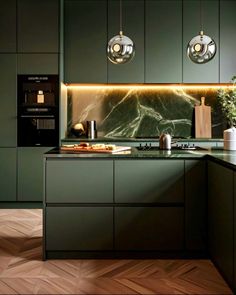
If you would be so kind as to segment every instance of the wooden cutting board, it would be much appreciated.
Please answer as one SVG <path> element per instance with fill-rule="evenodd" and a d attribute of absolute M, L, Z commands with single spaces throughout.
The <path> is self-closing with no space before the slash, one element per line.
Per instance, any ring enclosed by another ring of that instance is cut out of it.
<path fill-rule="evenodd" d="M 70 147 L 66 146 L 62 146 L 60 149 L 63 151 L 83 152 L 90 153 L 108 153 L 110 154 L 125 151 L 131 150 L 131 147 L 117 146 L 112 150 L 104 149 L 93 149 L 90 147 L 77 147 L 79 146 L 73 147 L 75 146 Z"/>
<path fill-rule="evenodd" d="M 201 97 L 201 105 L 197 106 L 195 106 L 195 138 L 211 138 L 212 136 L 211 114 L 211 107 L 205 105 L 205 97 Z"/>

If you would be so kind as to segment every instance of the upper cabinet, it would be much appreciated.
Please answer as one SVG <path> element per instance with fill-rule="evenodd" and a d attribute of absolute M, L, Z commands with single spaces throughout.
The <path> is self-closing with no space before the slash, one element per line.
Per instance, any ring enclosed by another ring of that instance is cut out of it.
<path fill-rule="evenodd" d="M 0 1 L 0 52 L 2 52 L 7 53 L 16 52 L 16 0 L 9 0 L 7 1 Z"/>
<path fill-rule="evenodd" d="M 122 15 L 123 31 L 124 35 L 129 37 L 133 41 L 135 45 L 135 55 L 133 59 L 125 64 L 116 65 L 108 61 L 108 83 L 144 83 L 144 0 L 127 0 L 122 2 Z M 120 18 L 119 15 L 120 11 L 119 6 L 119 0 L 109 0 L 108 3 L 108 40 L 115 36 L 119 34 L 120 26 L 119 22 Z M 106 47 L 107 43 L 104 43 L 104 47 Z"/>
<path fill-rule="evenodd" d="M 107 42 L 114 36 L 120 33 L 120 13 L 119 0 L 64 0 L 64 52 L 64 82 L 69 83 L 201 83 L 210 83 L 229 82 L 232 76 L 236 74 L 235 38 L 233 38 L 236 24 L 234 13 L 236 9 L 236 1 L 230 0 L 138 0 L 122 0 L 122 26 L 124 34 L 132 39 L 135 45 L 135 56 L 129 63 L 118 65 L 112 64 L 107 58 L 106 52 Z M 192 38 L 198 35 L 201 29 L 201 14 L 204 33 L 215 40 L 217 51 L 215 57 L 205 64 L 197 64 L 191 61 L 187 55 L 187 45 Z M 23 3 L 29 2 L 36 3 L 38 1 L 26 0 L 17 0 Z"/>
<path fill-rule="evenodd" d="M 236 1 L 229 0 L 225 0 L 220 3 L 220 83 L 226 83 L 230 81 L 232 77 L 236 75 L 236 40 L 235 36 L 236 20 L 235 14 L 236 8 Z"/>
<path fill-rule="evenodd" d="M 200 15 L 200 1 L 192 0 L 184 0 L 183 3 L 183 83 L 215 83 L 219 82 L 219 0 L 206 0 L 202 1 L 202 15 L 204 34 L 210 36 L 216 42 L 217 50 L 215 57 L 212 60 L 205 64 L 196 64 L 191 61 L 188 57 L 186 53 L 187 47 L 188 42 L 195 36 L 199 34 L 201 28 Z M 173 44 L 174 48 L 177 44 Z"/>
<path fill-rule="evenodd" d="M 18 27 L 18 52 L 23 53 L 54 53 L 59 51 L 59 0 L 18 0 Z"/>
<path fill-rule="evenodd" d="M 59 70 L 58 61 L 58 53 L 51 54 L 51 53 L 45 54 L 47 53 L 39 53 L 25 54 L 21 53 L 23 54 L 18 54 L 17 59 L 17 73 L 20 74 L 58 74 Z"/>
<path fill-rule="evenodd" d="M 79 1 L 69 0 L 65 0 L 64 23 L 64 70 L 65 82 L 72 83 L 107 83 L 107 61 L 106 54 L 107 32 L 107 1 L 103 0 L 99 1 L 93 0 L 85 0 Z"/>
<path fill-rule="evenodd" d="M 176 0 L 165 0 L 161 1 L 151 0 L 146 0 L 146 7 L 145 26 L 146 30 L 145 35 L 145 69 L 146 83 L 182 83 L 182 1 Z"/>

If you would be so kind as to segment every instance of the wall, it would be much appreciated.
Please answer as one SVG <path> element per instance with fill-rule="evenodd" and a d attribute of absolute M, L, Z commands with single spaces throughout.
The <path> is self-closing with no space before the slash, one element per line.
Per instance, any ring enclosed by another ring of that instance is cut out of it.
<path fill-rule="evenodd" d="M 81 122 L 85 124 L 87 120 L 97 120 L 98 135 L 108 137 L 155 137 L 165 130 L 173 136 L 178 137 L 194 137 L 194 106 L 199 104 L 201 96 L 206 96 L 206 104 L 212 106 L 212 137 L 217 138 L 222 138 L 223 131 L 226 127 L 217 99 L 217 89 L 213 87 L 212 88 L 186 87 L 166 87 L 157 86 L 143 87 L 111 87 L 86 87 L 68 87 L 67 125 L 68 131 L 67 137 L 73 136 L 70 131 L 72 126 L 76 123 Z"/>

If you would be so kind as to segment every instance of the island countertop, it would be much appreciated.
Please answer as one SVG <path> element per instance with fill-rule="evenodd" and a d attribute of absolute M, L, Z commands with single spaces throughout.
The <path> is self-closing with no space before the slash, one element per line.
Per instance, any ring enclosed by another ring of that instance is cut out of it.
<path fill-rule="evenodd" d="M 81 158 L 96 159 L 105 159 L 103 158 L 112 159 L 201 159 L 201 158 L 214 160 L 227 166 L 232 169 L 236 170 L 236 151 L 227 151 L 220 148 L 212 148 L 201 150 L 158 150 L 150 151 L 152 150 L 145 151 L 141 151 L 136 148 L 132 147 L 131 150 L 112 154 L 104 153 L 79 152 L 67 151 L 63 151 L 59 148 L 55 148 L 45 153 L 44 157 L 49 158 L 72 158 L 77 159 Z"/>

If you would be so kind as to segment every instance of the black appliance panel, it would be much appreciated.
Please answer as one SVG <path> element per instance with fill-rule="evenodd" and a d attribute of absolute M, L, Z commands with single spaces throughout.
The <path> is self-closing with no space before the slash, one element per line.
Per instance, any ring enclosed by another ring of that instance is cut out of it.
<path fill-rule="evenodd" d="M 18 75 L 18 146 L 57 146 L 59 142 L 59 79 L 58 75 Z"/>

